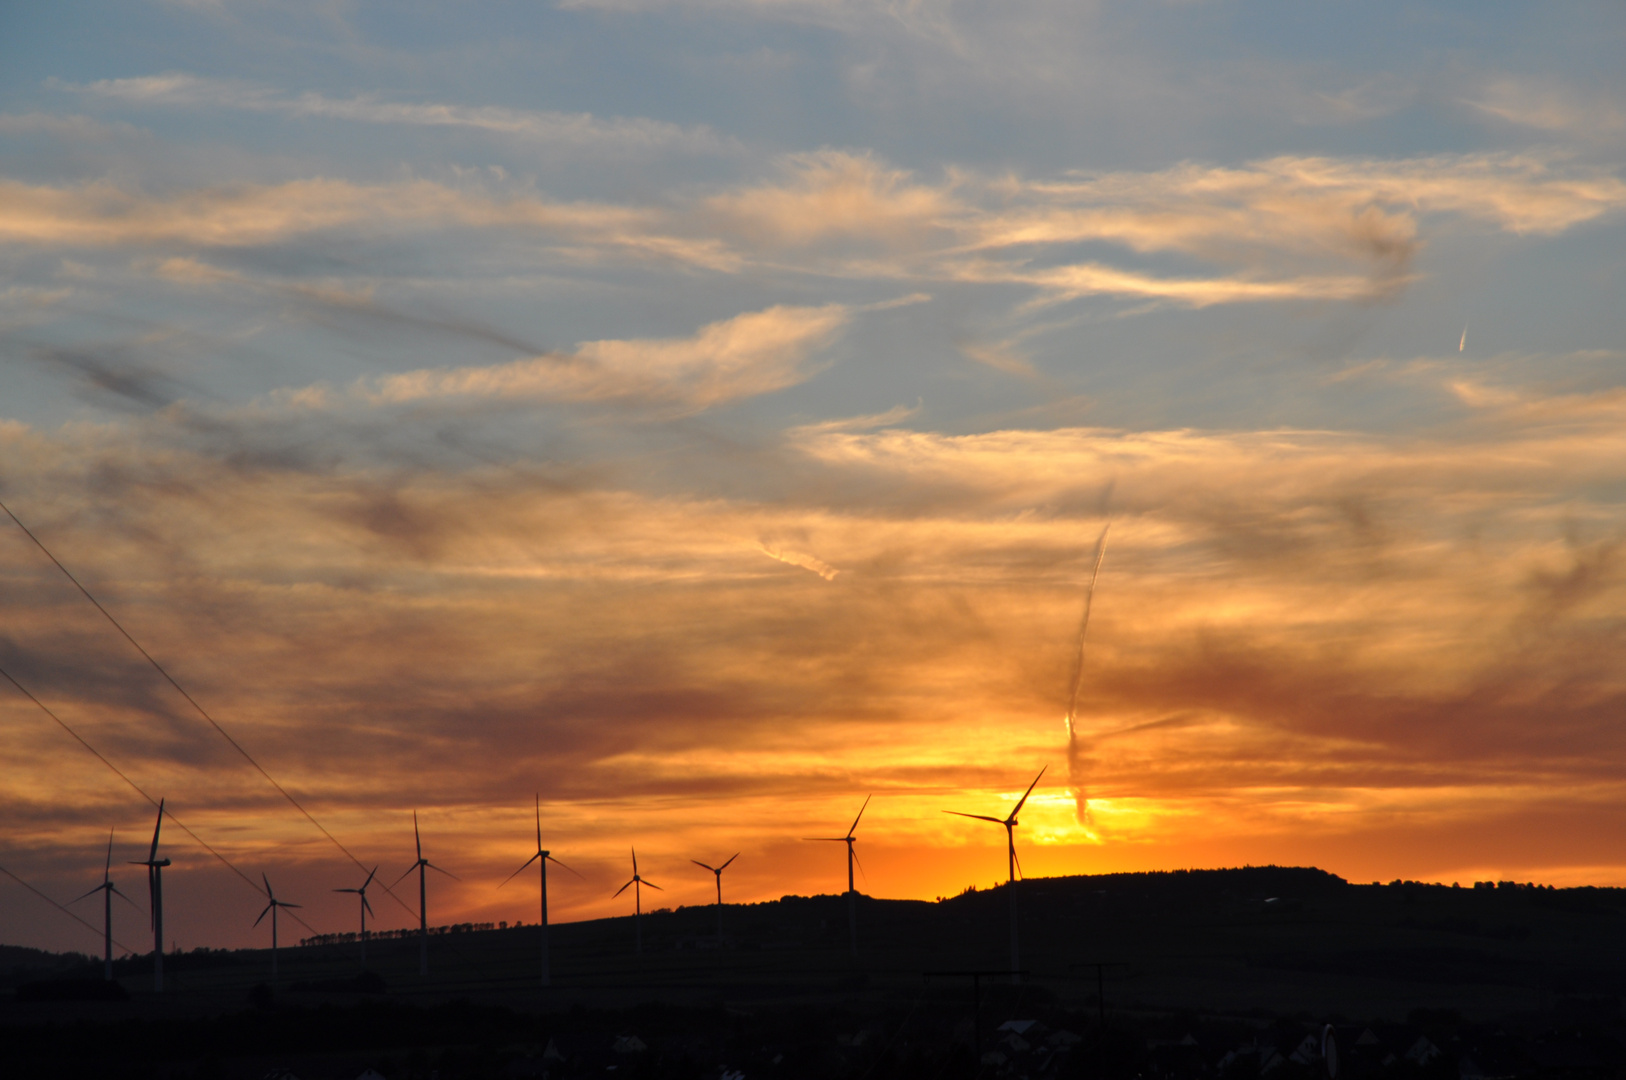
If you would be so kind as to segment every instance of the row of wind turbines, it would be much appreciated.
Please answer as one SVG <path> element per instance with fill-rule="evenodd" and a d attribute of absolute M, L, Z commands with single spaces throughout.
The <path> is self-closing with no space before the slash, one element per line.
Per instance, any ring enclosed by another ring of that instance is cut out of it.
<path fill-rule="evenodd" d="M 1010 972 L 1015 978 L 1020 968 L 1016 883 L 1021 869 L 1013 840 L 1019 814 L 1045 772 L 1044 767 L 1004 818 L 958 811 L 943 812 L 1001 825 L 1007 833 L 1010 916 Z M 583 877 L 543 848 L 539 793 L 535 800 L 536 851 L 497 887 L 502 888 L 535 863 L 539 873 L 540 978 L 543 986 L 552 985 L 550 972 L 547 865 L 549 861 L 578 877 Z M 165 801 L 160 801 L 148 858 L 130 862 L 147 868 L 154 947 L 154 987 L 163 991 L 163 943 L 162 870 L 172 862 L 158 856 Z M 461 879 L 426 859 L 415 810 L 413 816 L 416 859 L 388 888 L 392 889 L 416 869 L 419 879 L 419 975 L 428 976 L 427 870 L 432 869 L 456 880 Z M 847 892 L 851 952 L 857 956 L 857 893 L 854 881 L 856 830 L 873 796 L 867 796 L 844 836 L 802 838 L 812 842 L 844 842 L 847 850 Z M 77 899 L 76 903 L 102 892 L 104 901 L 104 971 L 106 980 L 113 979 L 112 897 L 116 895 L 135 906 L 110 878 L 113 836 L 110 832 L 103 882 Z M 270 915 L 272 943 L 272 980 L 278 977 L 278 911 L 283 908 L 297 909 L 303 906 L 276 898 L 266 874 L 261 874 L 268 903 L 254 923 L 256 927 Z M 664 889 L 640 876 L 635 848 L 631 849 L 633 874 L 611 897 L 618 897 L 630 888 L 634 891 L 636 951 L 642 953 L 641 888 Z M 331 890 L 356 895 L 359 901 L 361 966 L 366 967 L 367 916 L 374 913 L 366 894 L 379 870 L 376 865 L 359 887 Z M 723 937 L 722 873 L 740 856 L 738 852 L 716 867 L 692 858 L 692 862 L 715 875 L 717 931 L 719 940 Z"/>

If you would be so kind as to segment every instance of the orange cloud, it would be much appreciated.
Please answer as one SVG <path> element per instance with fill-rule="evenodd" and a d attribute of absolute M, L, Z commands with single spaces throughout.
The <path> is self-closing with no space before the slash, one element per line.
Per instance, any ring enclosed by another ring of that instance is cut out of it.
<path fill-rule="evenodd" d="M 782 163 L 788 175 L 786 183 L 764 185 L 710 197 L 708 207 L 722 219 L 722 226 L 766 247 L 808 245 L 829 239 L 915 246 L 927 241 L 932 231 L 966 212 L 946 190 L 918 184 L 904 171 L 885 168 L 872 157 L 825 150 L 819 153 L 792 155 Z"/>
<path fill-rule="evenodd" d="M 148 195 L 106 181 L 60 188 L 0 181 L 0 238 L 41 247 L 141 246 L 204 252 L 217 247 L 283 243 L 301 237 L 384 230 L 519 230 L 554 257 L 569 261 L 616 259 L 670 263 L 724 273 L 783 266 L 853 279 L 1022 286 L 1044 303 L 1100 294 L 1197 306 L 1302 299 L 1360 300 L 1390 296 L 1408 282 L 1421 239 L 1418 214 L 1456 214 L 1516 232 L 1554 234 L 1626 209 L 1626 183 L 1606 171 L 1528 155 L 1473 155 L 1389 161 L 1282 157 L 1238 168 L 1186 165 L 1163 171 L 1042 182 L 955 174 L 934 186 L 864 155 L 825 151 L 786 158 L 783 178 L 662 208 L 554 202 L 499 178 L 492 189 L 415 180 L 383 185 L 318 179 Z M 1114 265 L 1106 253 L 1081 257 L 1070 248 L 1091 243 L 1200 259 L 1210 269 L 1177 274 Z"/>
<path fill-rule="evenodd" d="M 851 317 L 845 306 L 829 305 L 819 308 L 775 307 L 711 324 L 689 339 L 641 341 L 604 341 L 582 344 L 571 356 L 539 357 L 491 366 L 416 371 L 374 379 L 357 389 L 366 400 L 381 404 L 460 398 L 677 401 L 700 408 L 785 388 L 807 378 L 804 362 L 813 351 L 830 341 Z"/>
<path fill-rule="evenodd" d="M 180 245 L 197 248 L 274 243 L 322 232 L 402 226 L 423 229 L 458 227 L 483 229 L 516 227 L 554 233 L 598 250 L 616 250 L 724 270 L 738 264 L 717 242 L 662 233 L 655 212 L 583 203 L 555 203 L 527 194 L 495 196 L 423 180 L 368 186 L 342 180 L 314 179 L 271 185 L 239 184 L 155 197 L 104 182 L 57 188 L 0 180 L 0 239 L 42 246 Z"/>
<path fill-rule="evenodd" d="M 1539 867 L 1539 844 L 1495 848 L 1480 825 L 1525 810 L 1578 821 L 1619 796 L 1614 716 L 1626 695 L 1616 661 L 1626 567 L 1613 529 L 1623 447 L 1617 406 L 1574 407 L 1522 388 L 1474 409 L 1448 439 L 1303 432 L 1011 430 L 961 436 L 831 423 L 796 429 L 752 460 L 777 478 L 774 500 L 708 490 L 652 492 L 616 470 L 379 469 L 359 461 L 221 455 L 208 424 L 149 429 L 139 441 L 118 426 L 43 433 L 13 422 L 0 431 L 6 497 L 348 845 L 381 860 L 402 849 L 402 824 L 416 805 L 468 883 L 443 895 L 446 914 L 504 911 L 484 890 L 508 872 L 532 790 L 540 790 L 560 854 L 605 889 L 560 896 L 568 916 L 605 913 L 629 836 L 662 874 L 719 845 L 750 853 L 740 898 L 836 888 L 789 838 L 851 816 L 851 802 L 874 790 L 872 889 L 899 896 L 992 877 L 996 839 L 955 830 L 941 808 L 999 806 L 1043 763 L 1065 760 L 1065 680 L 1104 487 L 1112 484 L 1113 548 L 1098 589 L 1079 718 L 1094 823 L 1079 824 L 1063 785 L 1041 786 L 1022 841 L 1030 873 L 1114 869 L 1182 861 L 1316 861 L 1353 876 L 1445 872 L 1492 858 Z M 184 711 L 14 532 L 0 537 L 10 604 L 2 663 L 237 858 L 297 865 L 314 880 L 340 873 L 330 850 Z M 3 700 L 0 749 L 29 781 L 8 787 L 9 813 L 41 822 L 40 843 L 141 813 L 23 700 Z M 253 445 L 295 419 L 269 414 L 212 421 L 267 426 L 232 437 Z M 1552 854 L 1568 867 L 1596 858 L 1574 844 Z M 805 331 L 836 315 L 788 314 Z M 761 551 L 813 573 L 785 573 Z"/>

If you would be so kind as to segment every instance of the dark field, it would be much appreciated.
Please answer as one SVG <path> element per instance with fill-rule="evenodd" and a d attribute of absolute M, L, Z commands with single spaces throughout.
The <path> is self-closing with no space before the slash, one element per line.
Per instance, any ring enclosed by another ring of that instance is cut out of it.
<path fill-rule="evenodd" d="M 60 1000 L 93 992 L 101 965 L 27 950 L 0 950 L 0 1073 L 19 1076 L 262 1077 L 280 1067 L 305 1080 L 356 1076 L 369 1067 L 387 1077 L 564 1076 L 778 1077 L 1179 1076 L 1306 1078 L 1327 1073 L 1317 1042 L 1324 1024 L 1335 1024 L 1343 1077 L 1626 1076 L 1618 1001 L 1626 969 L 1626 894 L 1619 890 L 1350 885 L 1314 869 L 1253 868 L 1031 880 L 1019 885 L 1024 977 L 971 977 L 944 973 L 1008 968 L 1008 895 L 1004 887 L 935 903 L 858 899 L 859 957 L 849 955 L 846 899 L 822 896 L 725 907 L 721 942 L 712 907 L 646 914 L 639 958 L 630 917 L 553 927 L 553 987 L 538 986 L 537 927 L 439 933 L 430 939 L 431 977 L 417 976 L 417 940 L 370 941 L 364 979 L 353 942 L 283 948 L 278 983 L 271 987 L 269 951 L 204 951 L 166 956 L 166 994 L 152 994 L 149 957 L 115 965 L 128 1000 Z"/>

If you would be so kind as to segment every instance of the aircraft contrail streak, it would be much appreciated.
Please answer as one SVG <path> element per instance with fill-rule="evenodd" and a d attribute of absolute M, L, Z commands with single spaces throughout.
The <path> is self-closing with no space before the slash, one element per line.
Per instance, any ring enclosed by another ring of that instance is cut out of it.
<path fill-rule="evenodd" d="M 1086 593 L 1084 608 L 1079 628 L 1066 718 L 1069 740 L 1068 755 L 1070 784 L 1073 789 L 1076 802 L 1076 817 L 1080 824 L 1085 824 L 1088 814 L 1088 803 L 1080 774 L 1080 750 L 1076 730 L 1076 715 L 1077 700 L 1083 677 L 1086 636 L 1093 604 L 1093 594 L 1105 553 L 1107 537 L 1110 526 L 1109 521 L 1097 539 L 1096 556 Z"/>

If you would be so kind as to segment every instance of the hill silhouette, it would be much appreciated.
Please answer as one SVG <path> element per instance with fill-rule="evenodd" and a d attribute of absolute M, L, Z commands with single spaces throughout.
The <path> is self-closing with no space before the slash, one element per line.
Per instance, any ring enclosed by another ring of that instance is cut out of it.
<path fill-rule="evenodd" d="M 878 1053 L 868 1041 L 909 1015 L 928 1075 L 976 1074 L 978 1050 L 1009 1040 L 997 1024 L 1038 1019 L 1056 1046 L 1019 1036 L 1006 1065 L 1044 1051 L 1059 1062 L 1087 1043 L 1098 1069 L 1111 1059 L 1159 1069 L 1208 1076 L 1238 1070 L 1237 1045 L 1268 1036 L 1279 1068 L 1312 1069 L 1286 1034 L 1355 1023 L 1376 1077 L 1404 1074 L 1372 1062 L 1392 1053 L 1397 1062 L 1425 1035 L 1440 1054 L 1461 1058 L 1463 1033 L 1518 1029 L 1527 1066 L 1541 1025 L 1566 1024 L 1615 1039 L 1626 946 L 1626 890 L 1557 889 L 1507 882 L 1456 887 L 1404 881 L 1357 886 L 1319 869 L 1271 866 L 1030 879 L 1019 884 L 1023 966 L 1020 984 L 1008 974 L 1008 885 L 933 901 L 858 899 L 860 957 L 848 954 L 846 898 L 831 894 L 725 906 L 722 938 L 711 905 L 646 913 L 643 956 L 635 955 L 630 917 L 557 925 L 551 931 L 554 987 L 537 986 L 537 927 L 444 927 L 431 942 L 431 976 L 420 979 L 414 938 L 369 942 L 369 972 L 360 972 L 355 945 L 340 935 L 281 950 L 282 983 L 270 986 L 267 950 L 201 950 L 165 958 L 171 988 L 159 999 L 149 989 L 150 957 L 118 961 L 115 971 L 129 1001 L 42 1000 L 41 982 L 95 978 L 100 968 L 89 958 L 17 951 L 0 984 L 12 992 L 0 1038 L 19 1055 L 67 1030 L 169 1024 L 196 1063 L 209 1056 L 266 1062 L 280 1050 L 312 1055 L 306 1079 L 368 1044 L 405 1076 L 414 1047 L 438 1062 L 450 1046 L 505 1045 L 508 1064 L 465 1062 L 440 1075 L 474 1075 L 524 1060 L 557 1076 L 616 1063 L 606 1038 L 634 1034 L 675 1070 L 683 1059 L 719 1069 L 738 1040 L 844 1049 L 839 1062 L 820 1052 L 767 1070 L 778 1075 L 845 1075 Z M 99 1036 L 58 1047 L 94 1060 Z M 1147 1059 L 1154 1042 L 1196 1040 Z M 1251 1077 L 1270 1059 L 1254 1044 Z M 829 1071 L 795 1071 L 815 1059 Z"/>

